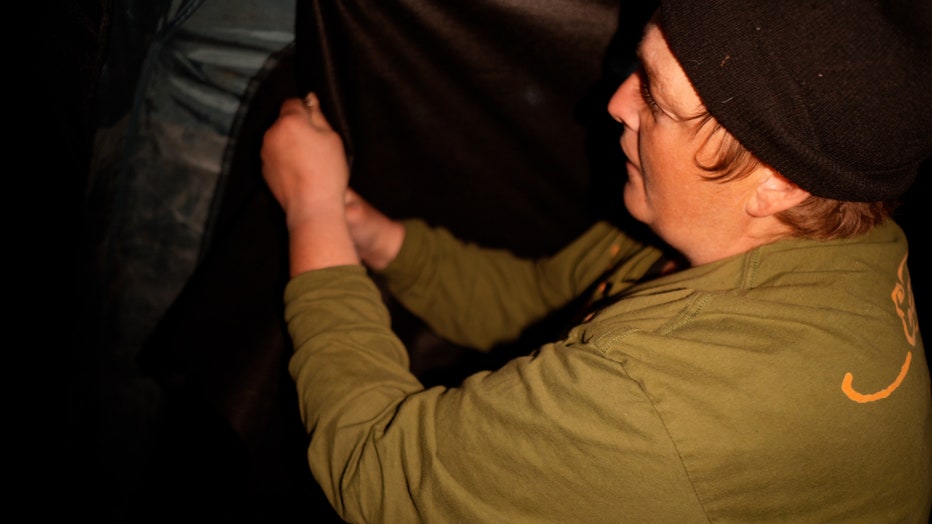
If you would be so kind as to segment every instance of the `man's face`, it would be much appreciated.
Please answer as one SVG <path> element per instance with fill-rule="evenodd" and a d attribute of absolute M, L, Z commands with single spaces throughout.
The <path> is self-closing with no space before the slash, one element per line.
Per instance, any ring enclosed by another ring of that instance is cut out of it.
<path fill-rule="evenodd" d="M 707 165 L 717 152 L 717 141 L 713 139 L 706 145 L 707 126 L 697 132 L 698 119 L 706 113 L 701 101 L 667 44 L 659 27 L 653 23 L 648 25 L 639 48 L 641 69 L 626 79 L 613 96 L 608 105 L 609 114 L 624 125 L 621 146 L 628 159 L 627 166 L 628 179 L 624 189 L 624 202 L 630 214 L 647 225 L 668 243 L 682 253 L 695 265 L 715 260 L 746 225 L 742 197 L 747 192 L 747 183 L 743 180 L 721 183 L 708 180 L 697 162 Z"/>

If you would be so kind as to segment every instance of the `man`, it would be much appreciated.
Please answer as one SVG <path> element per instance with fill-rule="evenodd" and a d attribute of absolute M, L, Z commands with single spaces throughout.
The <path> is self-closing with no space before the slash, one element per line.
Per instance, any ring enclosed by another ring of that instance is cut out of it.
<path fill-rule="evenodd" d="M 638 51 L 642 67 L 619 87 L 607 109 L 624 127 L 620 144 L 628 159 L 624 203 L 631 215 L 649 226 L 665 244 L 649 246 L 602 222 L 551 258 L 534 261 L 465 244 L 418 220 L 392 221 L 348 189 L 348 170 L 340 138 L 329 126 L 315 96 L 284 102 L 279 120 L 268 130 L 263 150 L 265 178 L 287 215 L 293 278 L 286 289 L 287 319 L 296 351 L 291 364 L 310 438 L 309 466 L 339 513 L 349 521 L 410 522 L 598 522 L 821 521 L 927 522 L 932 500 L 932 408 L 929 377 L 910 292 L 906 239 L 888 214 L 932 148 L 929 26 L 919 3 L 892 6 L 864 0 L 840 3 L 668 0 L 647 27 Z M 591 313 L 564 337 L 494 371 L 472 375 L 458 387 L 425 389 L 407 369 L 407 356 L 363 264 L 383 275 L 392 294 L 445 338 L 481 349 L 515 337 L 528 325 L 593 288 Z"/>

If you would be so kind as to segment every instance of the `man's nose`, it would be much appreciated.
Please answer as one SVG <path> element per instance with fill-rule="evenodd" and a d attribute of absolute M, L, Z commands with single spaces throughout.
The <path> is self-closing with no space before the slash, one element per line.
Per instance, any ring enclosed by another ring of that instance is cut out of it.
<path fill-rule="evenodd" d="M 607 109 L 612 118 L 621 123 L 627 128 L 636 130 L 638 125 L 638 111 L 637 111 L 639 99 L 640 81 L 637 73 L 631 73 L 626 79 L 618 88 L 609 101 Z"/>

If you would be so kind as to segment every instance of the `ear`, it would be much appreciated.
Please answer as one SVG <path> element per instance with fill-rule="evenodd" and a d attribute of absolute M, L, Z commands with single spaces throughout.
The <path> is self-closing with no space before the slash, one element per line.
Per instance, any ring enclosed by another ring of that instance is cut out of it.
<path fill-rule="evenodd" d="M 758 174 L 758 182 L 748 200 L 746 207 L 748 214 L 754 217 L 759 218 L 770 216 L 791 208 L 799 204 L 809 197 L 810 193 L 771 169 L 763 168 Z"/>

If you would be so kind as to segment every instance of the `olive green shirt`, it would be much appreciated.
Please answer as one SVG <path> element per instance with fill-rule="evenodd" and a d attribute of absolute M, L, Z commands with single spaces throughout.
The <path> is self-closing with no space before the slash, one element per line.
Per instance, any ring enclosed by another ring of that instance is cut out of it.
<path fill-rule="evenodd" d="M 311 435 L 308 457 L 312 472 L 339 513 L 349 522 L 554 523 L 639 522 L 657 523 L 722 522 L 927 522 L 932 498 L 932 413 L 929 376 L 906 268 L 907 247 L 903 232 L 891 222 L 858 239 L 835 241 L 783 240 L 736 256 L 650 280 L 643 279 L 661 255 L 601 222 L 552 258 L 533 261 L 463 243 L 418 221 L 407 221 L 405 242 L 398 257 L 383 273 L 393 295 L 448 340 L 484 349 L 518 336 L 525 327 L 604 279 L 592 299 L 611 299 L 564 337 L 494 371 L 472 375 L 456 388 L 424 388 L 409 371 L 406 349 L 390 328 L 390 318 L 379 291 L 361 266 L 341 266 L 295 276 L 286 289 L 287 320 L 296 351 L 289 367 L 297 383 L 302 416 Z"/>

